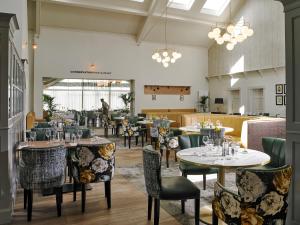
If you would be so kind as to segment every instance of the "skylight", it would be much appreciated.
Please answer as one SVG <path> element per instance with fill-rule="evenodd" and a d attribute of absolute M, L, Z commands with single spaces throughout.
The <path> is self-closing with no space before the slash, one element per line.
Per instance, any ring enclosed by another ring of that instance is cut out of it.
<path fill-rule="evenodd" d="M 183 10 L 187 10 L 186 11 L 190 10 L 195 0 L 169 0 L 168 5 L 169 7 Z"/>
<path fill-rule="evenodd" d="M 143 0 L 132 0 L 130 1 L 140 2 L 141 3 L 145 1 Z"/>
<path fill-rule="evenodd" d="M 229 4 L 230 0 L 206 0 L 206 1 L 202 9 L 201 10 L 202 13 L 218 16 L 220 16 L 223 12 L 227 6 Z"/>

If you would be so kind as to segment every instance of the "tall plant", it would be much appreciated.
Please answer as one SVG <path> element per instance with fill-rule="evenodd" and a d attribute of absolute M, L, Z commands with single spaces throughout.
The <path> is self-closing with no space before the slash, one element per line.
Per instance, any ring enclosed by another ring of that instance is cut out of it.
<path fill-rule="evenodd" d="M 129 104 L 134 101 L 134 92 L 129 92 L 131 93 L 121 94 L 120 97 L 122 99 L 125 106 L 125 109 L 123 111 L 128 113 L 129 111 Z"/>
<path fill-rule="evenodd" d="M 47 121 L 50 121 L 50 119 L 53 115 L 53 112 L 56 111 L 56 104 L 54 104 L 54 101 L 55 97 L 51 97 L 50 95 L 44 94 L 43 95 L 43 101 L 44 107 L 45 105 L 47 109 L 46 111 L 48 114 L 46 118 Z"/>

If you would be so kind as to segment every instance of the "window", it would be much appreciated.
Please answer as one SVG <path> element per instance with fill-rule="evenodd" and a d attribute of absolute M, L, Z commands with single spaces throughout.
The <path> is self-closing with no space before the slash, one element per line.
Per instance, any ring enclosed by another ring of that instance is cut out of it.
<path fill-rule="evenodd" d="M 229 4 L 230 0 L 206 0 L 206 1 L 202 9 L 201 10 L 202 13 L 218 16 L 220 16 L 223 12 L 227 6 Z"/>
<path fill-rule="evenodd" d="M 75 109 L 79 111 L 82 110 L 93 110 L 98 109 L 102 107 L 100 100 L 102 97 L 110 106 L 110 110 L 120 109 L 124 108 L 124 104 L 120 96 L 120 95 L 125 93 L 129 93 L 131 89 L 129 81 L 123 81 L 101 80 L 77 79 L 64 79 L 59 81 L 51 86 L 44 89 L 44 94 L 47 94 L 53 97 L 55 97 L 54 102 L 59 110 Z"/>
<path fill-rule="evenodd" d="M 249 106 L 250 114 L 255 114 L 257 115 L 264 112 L 264 89 L 262 88 L 257 88 L 253 89 L 250 89 L 249 92 Z"/>
<path fill-rule="evenodd" d="M 188 10 L 186 11 L 190 10 L 195 0 L 169 0 L 168 5 L 169 7 L 183 10 Z"/>

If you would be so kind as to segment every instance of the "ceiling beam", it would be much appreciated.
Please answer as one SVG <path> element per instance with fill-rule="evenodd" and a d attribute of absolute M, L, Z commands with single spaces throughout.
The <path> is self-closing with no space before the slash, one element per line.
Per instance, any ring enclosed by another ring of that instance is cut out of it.
<path fill-rule="evenodd" d="M 158 2 L 157 0 L 152 0 L 151 4 L 148 11 L 148 14 L 143 25 L 142 26 L 137 35 L 137 45 L 140 45 L 141 43 L 144 39 L 146 34 L 150 27 L 151 21 L 152 16 L 155 10 L 156 6 Z"/>
<path fill-rule="evenodd" d="M 43 2 L 56 3 L 54 4 L 66 5 L 70 6 L 86 8 L 90 9 L 94 9 L 111 12 L 121 13 L 125 14 L 143 16 L 147 16 L 147 11 L 141 9 L 137 9 L 128 7 L 119 6 L 111 4 L 102 3 L 101 1 L 93 2 L 84 1 L 80 0 L 42 0 Z"/>

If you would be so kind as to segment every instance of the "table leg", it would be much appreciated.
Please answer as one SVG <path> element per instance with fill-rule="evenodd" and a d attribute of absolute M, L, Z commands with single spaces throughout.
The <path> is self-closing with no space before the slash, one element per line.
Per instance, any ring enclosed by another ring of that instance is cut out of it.
<path fill-rule="evenodd" d="M 218 181 L 221 185 L 225 186 L 225 168 L 221 167 L 220 169 L 219 167 L 218 177 Z"/>

